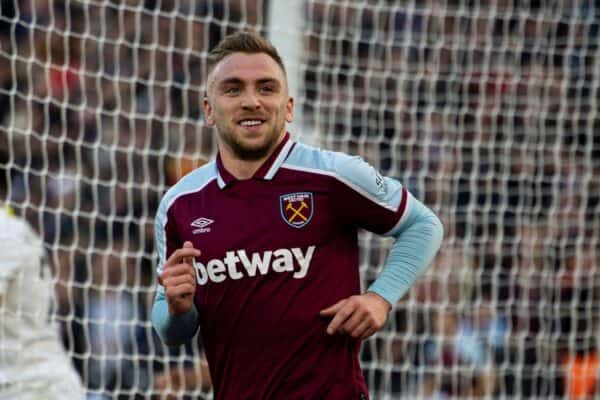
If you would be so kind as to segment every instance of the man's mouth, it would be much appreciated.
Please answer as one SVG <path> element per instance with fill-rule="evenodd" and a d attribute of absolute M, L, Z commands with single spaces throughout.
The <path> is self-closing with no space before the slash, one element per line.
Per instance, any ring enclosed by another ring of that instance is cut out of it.
<path fill-rule="evenodd" d="M 249 127 L 261 125 L 263 122 L 264 124 L 264 120 L 256 119 L 244 119 L 246 120 L 241 120 L 238 124 L 245 127 Z"/>

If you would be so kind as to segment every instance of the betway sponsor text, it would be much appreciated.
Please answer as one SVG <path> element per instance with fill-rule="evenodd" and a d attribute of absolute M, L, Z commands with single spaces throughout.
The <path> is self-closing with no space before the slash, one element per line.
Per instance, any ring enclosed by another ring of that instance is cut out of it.
<path fill-rule="evenodd" d="M 281 273 L 292 273 L 293 278 L 300 279 L 306 276 L 315 250 L 315 246 L 311 245 L 304 251 L 297 247 L 289 249 L 285 248 L 274 250 L 269 250 L 262 252 L 256 252 L 249 254 L 244 250 L 226 251 L 224 259 L 211 259 L 205 264 L 194 260 L 194 266 L 196 273 L 197 283 L 204 286 L 209 280 L 216 283 L 220 283 L 227 279 L 237 280 L 246 277 L 254 277 L 258 275 L 265 275 L 270 272 Z"/>

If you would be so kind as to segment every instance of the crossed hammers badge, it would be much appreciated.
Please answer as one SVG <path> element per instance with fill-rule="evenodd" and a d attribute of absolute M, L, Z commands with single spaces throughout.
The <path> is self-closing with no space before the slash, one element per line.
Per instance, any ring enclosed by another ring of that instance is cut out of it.
<path fill-rule="evenodd" d="M 291 193 L 280 196 L 280 209 L 282 218 L 287 224 L 295 228 L 301 228 L 308 224 L 312 218 L 314 209 L 313 202 L 313 195 L 309 192 L 299 192 L 295 193 Z"/>

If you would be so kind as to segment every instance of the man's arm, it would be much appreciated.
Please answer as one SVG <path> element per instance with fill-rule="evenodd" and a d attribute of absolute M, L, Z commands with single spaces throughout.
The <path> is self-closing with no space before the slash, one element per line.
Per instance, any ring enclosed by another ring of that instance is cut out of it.
<path fill-rule="evenodd" d="M 443 226 L 437 216 L 421 203 L 415 199 L 411 198 L 411 206 L 407 209 L 408 214 L 403 216 L 401 224 L 389 233 L 396 238 L 381 273 L 365 294 L 349 297 L 322 311 L 320 315 L 333 317 L 327 329 L 328 334 L 346 333 L 356 338 L 365 339 L 373 334 L 383 327 L 390 311 L 427 268 L 441 245 L 443 234 Z"/>
<path fill-rule="evenodd" d="M 169 346 L 179 346 L 194 336 L 199 324 L 197 311 L 193 303 L 196 286 L 196 277 L 193 265 L 193 257 L 198 256 L 201 252 L 193 248 L 192 242 L 185 242 L 182 248 L 176 249 L 180 245 L 176 234 L 176 230 L 172 225 L 167 223 L 167 212 L 164 201 L 160 204 L 155 223 L 155 243 L 159 261 L 159 265 L 157 270 L 158 280 L 157 290 L 152 309 L 152 323 L 161 339 Z"/>
<path fill-rule="evenodd" d="M 169 346 L 175 346 L 180 345 L 194 336 L 199 324 L 197 311 L 194 305 L 194 298 L 196 286 L 196 277 L 193 265 L 193 257 L 200 255 L 200 251 L 193 248 L 192 242 L 185 242 L 182 248 L 174 251 L 164 265 L 162 271 L 158 276 L 159 284 L 152 311 L 152 319 L 154 326 L 162 340 Z"/>
<path fill-rule="evenodd" d="M 165 344 L 169 346 L 178 346 L 183 344 L 194 336 L 199 326 L 198 315 L 195 305 L 188 312 L 180 315 L 170 315 L 169 310 L 168 303 L 164 293 L 157 293 L 152 309 L 152 322 L 155 329 Z"/>
<path fill-rule="evenodd" d="M 443 227 L 437 216 L 408 192 L 397 180 L 382 176 L 371 166 L 358 157 L 353 157 L 333 153 L 335 175 L 340 183 L 340 192 L 344 201 L 340 202 L 343 220 L 352 221 L 357 226 L 385 236 L 393 236 L 395 241 L 382 272 L 366 293 L 349 297 L 321 311 L 321 315 L 332 318 L 327 329 L 328 334 L 344 333 L 363 340 L 382 328 L 389 313 L 396 303 L 425 270 L 439 249 L 443 235 Z"/>
<path fill-rule="evenodd" d="M 367 291 L 376 293 L 386 300 L 390 305 L 394 306 L 426 269 L 433 259 L 441 245 L 443 234 L 443 227 L 441 221 L 430 209 L 407 193 L 410 206 L 406 211 L 399 226 L 388 233 L 396 238 L 390 250 L 388 257 L 381 273 Z"/>

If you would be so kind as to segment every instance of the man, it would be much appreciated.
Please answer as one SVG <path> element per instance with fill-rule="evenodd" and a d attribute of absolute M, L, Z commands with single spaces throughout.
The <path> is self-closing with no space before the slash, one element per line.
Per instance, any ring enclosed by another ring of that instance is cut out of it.
<path fill-rule="evenodd" d="M 6 210 L 0 208 L 0 400 L 18 399 L 22 400 L 37 399 L 53 400 L 66 399 L 83 399 L 85 393 L 78 376 L 72 367 L 71 363 L 61 344 L 57 328 L 48 321 L 48 313 L 52 302 L 53 290 L 52 282 L 44 262 L 44 251 L 41 241 L 23 220 L 10 216 Z"/>
<path fill-rule="evenodd" d="M 291 140 L 284 125 L 293 118 L 293 99 L 288 95 L 285 68 L 276 50 L 264 39 L 251 33 L 240 33 L 227 37 L 211 51 L 204 111 L 207 124 L 216 127 L 218 134 L 217 159 L 190 173 L 164 195 L 156 217 L 156 239 L 159 258 L 159 283 L 153 311 L 153 323 L 165 343 L 176 346 L 190 339 L 200 329 L 216 399 L 365 399 L 369 396 L 358 358 L 360 342 L 382 328 L 391 309 L 430 262 L 441 244 L 442 227 L 438 218 L 393 179 L 383 177 L 358 157 L 316 149 Z M 397 238 L 382 272 L 364 294 L 360 293 L 357 234 L 359 227 Z"/>

